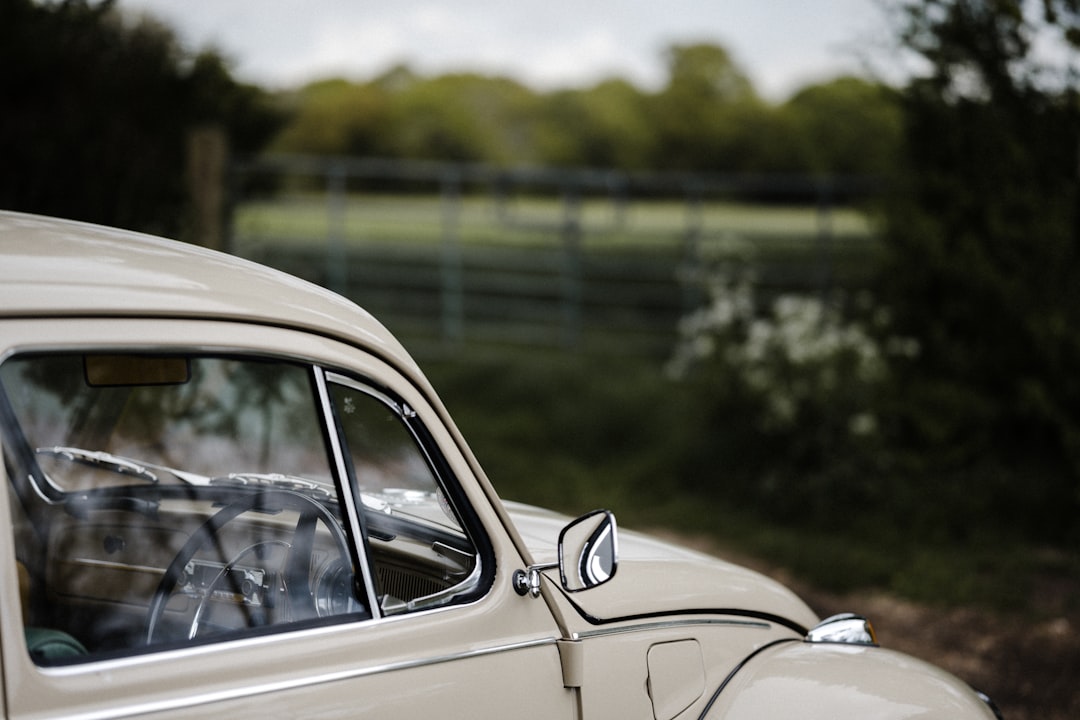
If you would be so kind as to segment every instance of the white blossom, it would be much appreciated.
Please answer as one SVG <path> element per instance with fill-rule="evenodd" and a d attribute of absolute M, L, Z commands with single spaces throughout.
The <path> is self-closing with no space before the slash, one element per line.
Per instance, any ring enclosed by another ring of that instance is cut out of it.
<path fill-rule="evenodd" d="M 860 323 L 845 319 L 838 302 L 828 303 L 815 296 L 784 294 L 776 297 L 766 311 L 759 310 L 751 274 L 735 278 L 723 271 L 708 280 L 709 303 L 703 308 L 687 316 L 678 325 L 680 339 L 667 368 L 672 377 L 683 377 L 695 366 L 705 362 L 721 362 L 724 372 L 734 373 L 747 388 L 761 395 L 765 411 L 761 421 L 771 428 L 786 427 L 798 421 L 799 407 L 811 402 L 828 403 L 842 396 L 865 401 L 872 388 L 888 379 L 888 358 L 913 358 L 920 350 L 914 339 L 889 336 L 881 343 Z M 886 334 L 890 320 L 888 309 L 875 306 L 869 293 L 862 292 L 853 301 L 880 335 Z M 865 408 L 854 408 L 847 427 L 852 436 L 873 435 L 877 430 L 877 418 Z"/>

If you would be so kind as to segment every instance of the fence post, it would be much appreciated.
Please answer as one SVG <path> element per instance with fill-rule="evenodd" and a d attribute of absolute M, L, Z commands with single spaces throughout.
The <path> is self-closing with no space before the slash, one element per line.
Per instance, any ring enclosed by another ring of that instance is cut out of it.
<path fill-rule="evenodd" d="M 682 300 L 684 316 L 698 309 L 703 302 L 704 272 L 701 254 L 701 243 L 704 226 L 703 192 L 699 183 L 692 181 L 685 188 L 687 203 L 681 268 Z"/>
<path fill-rule="evenodd" d="M 228 162 L 228 143 L 225 130 L 216 124 L 194 128 L 188 132 L 186 159 L 186 181 L 191 209 L 189 237 L 194 243 L 221 251 L 225 246 L 225 236 L 223 226 L 225 221 L 226 177 Z"/>
<path fill-rule="evenodd" d="M 441 197 L 441 273 L 442 334 L 444 343 L 456 347 L 461 343 L 464 333 L 464 293 L 462 273 L 462 259 L 458 228 L 462 203 L 461 190 L 461 180 L 458 171 L 448 169 L 443 173 L 440 181 Z"/>
<path fill-rule="evenodd" d="M 327 237 L 326 270 L 327 286 L 340 294 L 346 294 L 347 274 L 345 244 L 347 201 L 346 188 L 347 171 L 342 162 L 332 162 L 327 168 Z"/>
<path fill-rule="evenodd" d="M 627 208 L 629 203 L 627 183 L 624 176 L 613 170 L 607 177 L 607 183 L 609 195 L 613 208 L 613 228 L 620 230 L 626 229 L 627 224 Z"/>
<path fill-rule="evenodd" d="M 819 257 L 819 292 L 823 302 L 827 302 L 832 292 L 833 280 L 833 219 L 832 210 L 833 202 L 832 179 L 823 177 L 818 183 L 817 242 Z"/>
<path fill-rule="evenodd" d="M 582 317 L 581 238 L 581 201 L 579 188 L 571 182 L 564 188 L 563 203 L 563 220 L 561 229 L 562 243 L 561 283 L 562 289 L 562 308 L 563 324 L 562 333 L 563 345 L 569 349 L 577 348 L 580 341 Z"/>

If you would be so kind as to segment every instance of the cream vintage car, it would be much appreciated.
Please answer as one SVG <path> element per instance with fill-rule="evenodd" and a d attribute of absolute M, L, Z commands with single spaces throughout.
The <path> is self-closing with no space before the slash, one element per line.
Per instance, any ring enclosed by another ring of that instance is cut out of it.
<path fill-rule="evenodd" d="M 8 718 L 487 718 L 752 719 L 781 718 L 994 718 L 990 701 L 936 667 L 877 646 L 869 623 L 853 614 L 821 621 L 799 598 L 777 583 L 744 568 L 618 529 L 610 513 L 598 510 L 573 520 L 537 508 L 502 502 L 418 366 L 380 323 L 340 296 L 267 268 L 189 245 L 115 230 L 15 213 L 0 213 L 0 424 L 6 492 L 0 495 L 3 714 Z"/>

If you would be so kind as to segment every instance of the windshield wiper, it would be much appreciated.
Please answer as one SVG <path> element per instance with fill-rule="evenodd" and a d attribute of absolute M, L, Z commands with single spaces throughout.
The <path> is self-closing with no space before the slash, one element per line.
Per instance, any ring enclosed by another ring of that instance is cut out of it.
<path fill-rule="evenodd" d="M 215 485 L 240 486 L 259 486 L 290 490 L 301 492 L 314 496 L 319 496 L 325 498 L 334 498 L 333 493 L 322 483 L 297 476 L 278 473 L 239 472 L 210 479 L 209 483 Z"/>
<path fill-rule="evenodd" d="M 158 483 L 158 476 L 147 467 L 133 460 L 102 451 L 94 451 L 78 448 L 62 446 L 36 448 L 36 453 L 41 455 L 96 468 L 119 474 L 137 477 L 152 483 Z"/>
<path fill-rule="evenodd" d="M 56 446 L 37 448 L 35 453 L 66 461 L 78 463 L 124 475 L 129 475 L 142 478 L 152 483 L 159 483 L 157 472 L 165 472 L 190 485 L 199 486 L 207 486 L 212 482 L 209 477 L 173 468 L 167 466 L 124 457 L 103 451 L 92 451 L 75 447 Z"/>

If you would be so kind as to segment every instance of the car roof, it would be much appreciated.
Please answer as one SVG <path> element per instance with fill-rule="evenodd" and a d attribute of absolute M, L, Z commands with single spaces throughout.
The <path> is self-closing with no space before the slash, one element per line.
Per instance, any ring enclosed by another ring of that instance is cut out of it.
<path fill-rule="evenodd" d="M 220 252 L 176 241 L 91 224 L 0 210 L 0 317 L 139 317 L 227 319 L 298 328 L 337 338 L 373 351 L 402 368 L 417 369 L 411 357 L 385 327 L 355 303 L 318 286 L 282 272 Z"/>

